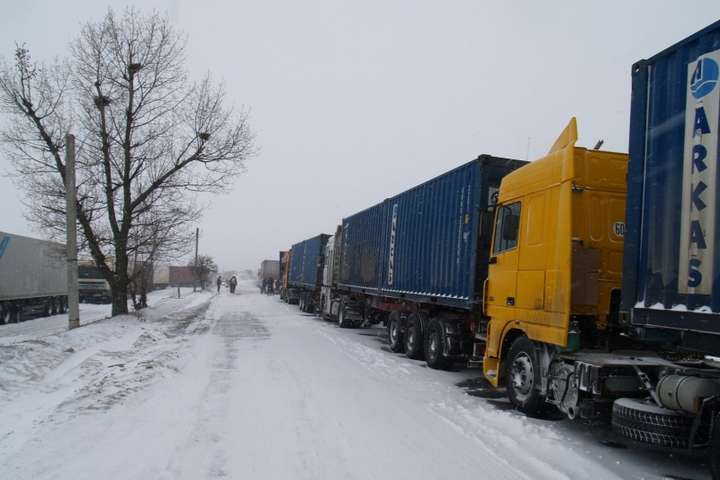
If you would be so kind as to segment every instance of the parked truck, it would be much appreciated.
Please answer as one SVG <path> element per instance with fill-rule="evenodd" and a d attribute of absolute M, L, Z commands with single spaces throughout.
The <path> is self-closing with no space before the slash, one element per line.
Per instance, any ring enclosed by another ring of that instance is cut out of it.
<path fill-rule="evenodd" d="M 338 289 L 338 282 L 340 278 L 340 262 L 342 243 L 342 226 L 338 226 L 334 235 L 328 238 L 324 252 L 324 258 L 322 276 L 322 282 L 319 305 L 319 311 L 322 317 L 328 320 L 335 320 L 337 317 L 337 306 L 339 305 L 340 293 Z M 343 327 L 346 325 L 342 324 L 339 326 Z"/>
<path fill-rule="evenodd" d="M 4 324 L 18 322 L 33 314 L 52 315 L 67 312 L 67 266 L 65 246 L 61 244 L 12 234 L 0 231 L 0 323 Z"/>
<path fill-rule="evenodd" d="M 383 322 L 387 325 L 390 348 L 397 352 L 404 351 L 411 358 L 425 358 L 430 366 L 440 368 L 452 362 L 467 360 L 472 348 L 473 333 L 481 315 L 483 285 L 486 279 L 493 199 L 503 177 L 526 163 L 518 160 L 482 155 L 476 159 L 420 185 L 342 220 L 340 275 L 329 312 L 344 327 Z"/>
<path fill-rule="evenodd" d="M 322 234 L 292 245 L 292 253 L 289 266 L 287 296 L 289 303 L 298 303 L 302 312 L 314 312 L 319 305 L 322 282 L 322 275 L 324 263 L 324 250 L 330 235 Z"/>
<path fill-rule="evenodd" d="M 507 176 L 501 183 L 496 212 L 483 321 L 477 335 L 476 351 L 484 348 L 483 370 L 492 385 L 504 385 L 515 408 L 532 415 L 543 415 L 551 405 L 571 418 L 608 419 L 617 433 L 636 445 L 687 452 L 706 452 L 715 480 L 720 479 L 720 292 L 716 230 L 718 131 L 720 127 L 720 21 L 654 56 L 633 65 L 629 165 L 626 177 L 623 156 L 574 148 L 577 136 L 574 123 L 561 135 L 548 156 Z"/>
<path fill-rule="evenodd" d="M 92 259 L 81 259 L 78 263 L 79 293 L 80 302 L 103 303 L 111 303 L 112 297 L 110 286 Z"/>
<path fill-rule="evenodd" d="M 282 301 L 289 303 L 290 301 L 288 294 L 288 281 L 290 266 L 292 255 L 292 250 L 290 249 L 285 252 L 280 252 L 281 259 L 280 268 L 280 289 L 279 294 Z"/>
<path fill-rule="evenodd" d="M 258 287 L 265 292 L 265 287 L 268 281 L 272 281 L 272 291 L 274 291 L 275 283 L 279 278 L 280 274 L 280 260 L 263 260 L 258 271 Z"/>

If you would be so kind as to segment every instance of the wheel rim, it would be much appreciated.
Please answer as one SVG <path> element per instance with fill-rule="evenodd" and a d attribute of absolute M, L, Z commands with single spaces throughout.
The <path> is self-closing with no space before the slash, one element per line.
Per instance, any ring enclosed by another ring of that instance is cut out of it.
<path fill-rule="evenodd" d="M 415 329 L 412 325 L 408 329 L 407 344 L 408 350 L 413 350 L 415 343 L 416 334 Z"/>
<path fill-rule="evenodd" d="M 434 330 L 430 332 L 428 345 L 429 355 L 430 359 L 432 360 L 436 359 L 438 354 L 439 340 L 437 332 Z"/>
<path fill-rule="evenodd" d="M 517 399 L 521 401 L 525 400 L 531 395 L 534 384 L 534 373 L 532 361 L 528 354 L 524 352 L 520 352 L 513 360 L 510 373 L 511 384 Z"/>
<path fill-rule="evenodd" d="M 398 329 L 399 331 L 397 319 L 396 321 L 395 319 L 391 322 L 390 333 L 390 340 L 393 345 L 397 344 L 398 334 Z"/>

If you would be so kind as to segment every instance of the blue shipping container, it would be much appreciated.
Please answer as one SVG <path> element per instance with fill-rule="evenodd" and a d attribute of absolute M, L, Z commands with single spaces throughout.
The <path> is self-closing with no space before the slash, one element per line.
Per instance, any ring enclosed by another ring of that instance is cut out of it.
<path fill-rule="evenodd" d="M 502 177 L 525 164 L 525 162 L 483 155 L 477 159 L 343 220 L 343 233 L 340 287 L 373 295 L 417 300 L 468 309 L 478 302 L 478 285 L 486 278 L 491 224 L 488 208 L 492 204 L 491 197 L 498 189 Z"/>
<path fill-rule="evenodd" d="M 322 234 L 317 236 L 292 245 L 292 252 L 290 268 L 288 279 L 288 285 L 295 287 L 319 288 L 321 284 L 324 251 L 329 235 Z"/>
<path fill-rule="evenodd" d="M 647 60 L 642 60 L 633 66 L 628 182 L 622 310 L 631 313 L 633 323 L 637 325 L 716 333 L 720 331 L 720 293 L 720 232 L 718 228 L 718 144 L 720 124 L 720 21 L 710 26 Z"/>

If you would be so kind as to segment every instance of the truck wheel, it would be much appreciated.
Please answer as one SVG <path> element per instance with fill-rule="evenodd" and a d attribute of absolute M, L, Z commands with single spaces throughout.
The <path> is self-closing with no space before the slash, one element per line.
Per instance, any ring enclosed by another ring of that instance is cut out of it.
<path fill-rule="evenodd" d="M 58 301 L 60 301 L 56 298 L 53 298 L 51 301 L 51 315 L 53 315 L 53 316 L 58 314 Z"/>
<path fill-rule="evenodd" d="M 338 309 L 338 326 L 341 328 L 348 328 L 350 325 L 350 323 L 346 316 L 347 313 L 346 310 L 345 304 L 341 302 Z"/>
<path fill-rule="evenodd" d="M 693 422 L 693 417 L 682 412 L 659 407 L 651 401 L 629 398 L 622 398 L 614 401 L 612 415 L 612 427 L 617 434 L 633 442 L 650 445 L 656 448 L 673 449 L 687 449 L 691 430 Z"/>
<path fill-rule="evenodd" d="M 388 332 L 388 340 L 391 351 L 398 353 L 402 353 L 404 346 L 403 337 L 401 329 L 401 317 L 400 312 L 395 311 L 390 314 L 387 328 Z"/>
<path fill-rule="evenodd" d="M 505 370 L 504 375 L 506 387 L 509 399 L 516 409 L 532 417 L 542 417 L 547 410 L 545 398 L 536 387 L 540 384 L 540 378 L 541 372 L 537 349 L 531 340 L 523 335 L 514 341 L 509 350 L 507 357 L 504 361 Z"/>
<path fill-rule="evenodd" d="M 424 352 L 424 337 L 420 318 L 418 314 L 411 314 L 407 320 L 407 325 L 405 337 L 405 350 L 406 356 L 412 359 L 422 359 Z"/>
<path fill-rule="evenodd" d="M 425 339 L 425 358 L 428 366 L 435 369 L 445 369 L 450 365 L 444 354 L 446 341 L 444 325 L 440 320 L 434 319 L 428 323 Z"/>
<path fill-rule="evenodd" d="M 713 480 L 720 480 L 720 412 L 716 415 L 714 428 L 712 436 L 711 445 L 709 449 L 710 461 L 710 466 Z"/>
<path fill-rule="evenodd" d="M 6 324 L 10 323 L 10 304 L 6 305 L 0 304 L 0 324 Z"/>

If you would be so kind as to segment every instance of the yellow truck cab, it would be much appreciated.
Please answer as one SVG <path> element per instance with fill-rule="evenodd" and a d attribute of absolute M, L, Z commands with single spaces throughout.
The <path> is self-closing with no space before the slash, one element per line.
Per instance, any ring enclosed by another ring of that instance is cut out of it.
<path fill-rule="evenodd" d="M 577 125 L 574 117 L 554 144 L 547 155 L 503 177 L 498 194 L 488 277 L 484 290 L 484 313 L 487 319 L 483 367 L 486 378 L 495 386 L 506 383 L 511 401 L 531 415 L 543 407 L 548 387 L 550 360 L 557 351 L 571 353 L 583 348 L 601 348 L 607 344 L 618 310 L 622 269 L 627 159 L 626 154 L 576 147 Z M 542 395 L 533 395 L 533 390 L 541 391 Z"/>

